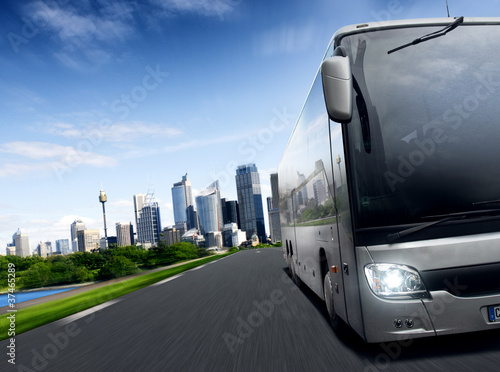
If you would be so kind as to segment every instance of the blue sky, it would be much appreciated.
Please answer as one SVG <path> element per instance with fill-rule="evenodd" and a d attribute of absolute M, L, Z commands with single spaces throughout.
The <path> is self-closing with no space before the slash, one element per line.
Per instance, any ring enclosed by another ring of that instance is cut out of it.
<path fill-rule="evenodd" d="M 160 204 L 163 227 L 173 224 L 171 186 L 188 172 L 195 194 L 219 178 L 223 198 L 236 199 L 234 176 L 237 165 L 255 162 L 260 171 L 264 202 L 270 194 L 269 174 L 275 171 L 331 36 L 343 25 L 387 20 L 446 16 L 445 0 L 330 1 L 170 0 L 119 1 L 10 1 L 1 2 L 0 9 L 0 253 L 5 255 L 5 247 L 18 227 L 29 236 L 32 250 L 41 241 L 70 238 L 70 223 L 79 216 L 90 228 L 103 228 L 102 212 L 98 197 L 102 182 L 108 196 L 107 211 L 108 235 L 115 235 L 115 222 L 134 221 L 132 194 L 145 193 L 152 187 Z M 492 16 L 500 14 L 499 0 L 477 2 L 449 0 L 451 16 Z"/>

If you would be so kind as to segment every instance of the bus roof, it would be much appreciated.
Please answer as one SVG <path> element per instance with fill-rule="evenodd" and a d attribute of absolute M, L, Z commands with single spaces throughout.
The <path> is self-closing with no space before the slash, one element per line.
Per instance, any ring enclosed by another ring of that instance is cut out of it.
<path fill-rule="evenodd" d="M 409 27 L 436 26 L 445 26 L 453 22 L 457 17 L 454 18 L 450 17 L 448 18 L 434 18 L 412 19 L 402 20 L 380 21 L 381 22 L 376 21 L 368 23 L 356 24 L 343 27 L 334 34 L 330 42 L 335 41 L 337 46 L 341 38 L 347 35 L 385 29 Z M 465 17 L 463 24 L 500 24 L 500 17 Z"/>

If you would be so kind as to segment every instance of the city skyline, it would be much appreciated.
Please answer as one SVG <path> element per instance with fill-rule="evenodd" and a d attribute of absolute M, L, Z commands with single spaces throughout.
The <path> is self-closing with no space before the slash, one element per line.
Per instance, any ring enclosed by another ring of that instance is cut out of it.
<path fill-rule="evenodd" d="M 373 0 L 356 2 L 341 6 L 335 2 L 319 0 L 313 4 L 297 0 L 271 2 L 238 0 L 113 2 L 104 0 L 97 3 L 56 0 L 48 2 L 29 0 L 21 2 L 1 2 L 0 7 L 0 67 L 3 73 L 0 89 L 2 120 L 0 127 L 0 179 L 2 186 L 0 205 L 0 253 L 5 255 L 5 248 L 18 227 L 29 236 L 31 253 L 38 243 L 70 238 L 69 225 L 79 217 L 89 228 L 98 229 L 103 237 L 102 208 L 96 200 L 101 183 L 108 196 L 106 215 L 108 228 L 121 221 L 134 221 L 132 195 L 145 192 L 154 185 L 164 225 L 174 225 L 171 186 L 189 171 L 194 194 L 216 180 L 220 181 L 222 199 L 237 200 L 234 173 L 239 164 L 256 163 L 259 168 L 263 202 L 271 195 L 270 174 L 275 172 L 331 37 L 336 30 L 348 24 L 370 23 L 386 20 L 446 16 L 445 3 L 427 0 L 411 2 Z M 498 1 L 486 0 L 479 5 L 463 0 L 455 0 L 449 3 L 451 16 L 487 16 L 500 10 Z M 264 213 L 268 233 L 268 213 Z"/>
<path fill-rule="evenodd" d="M 224 217 L 226 210 L 225 203 L 228 203 L 228 209 L 230 205 L 234 211 L 231 215 L 236 213 L 238 204 L 236 200 L 228 200 L 220 197 L 221 193 L 219 180 L 217 180 L 212 183 L 205 189 L 198 191 L 193 198 L 191 189 L 191 184 L 187 173 L 182 177 L 182 181 L 175 183 L 172 189 L 172 196 L 174 196 L 174 188 L 178 187 L 182 185 L 182 194 L 188 196 L 194 199 L 198 197 L 204 197 L 215 192 L 218 200 L 216 207 L 217 209 L 217 224 L 219 227 L 217 231 L 223 231 Z M 133 194 L 133 213 L 130 211 L 135 220 L 135 226 L 131 223 L 115 222 L 116 230 L 115 238 L 120 241 L 119 235 L 121 236 L 125 232 L 117 232 L 126 225 L 129 230 L 131 225 L 134 232 L 138 233 L 138 226 L 140 222 L 139 218 L 144 207 L 154 204 L 153 209 L 159 209 L 159 206 L 154 197 L 154 189 L 150 189 L 147 194 Z M 69 225 L 69 233 L 70 239 L 62 237 L 52 240 L 44 239 L 43 243 L 50 243 L 53 241 L 56 245 L 58 241 L 67 240 L 69 243 L 68 253 L 78 252 L 80 250 L 77 237 L 80 230 L 88 230 L 86 223 L 82 220 L 86 217 L 78 217 Z M 174 223 L 162 226 L 160 218 L 160 226 L 155 221 L 155 237 L 159 235 L 162 229 L 175 226 L 175 208 L 172 208 L 172 216 L 170 216 L 174 221 Z M 40 251 L 40 244 L 42 240 L 38 240 L 35 244 L 35 248 L 30 247 L 30 255 Z M 91 230 L 98 230 L 100 233 L 105 230 L 99 225 L 99 221 L 95 221 L 94 225 L 98 225 Z M 150 215 L 154 212 L 150 208 L 147 213 Z M 237 166 L 240 168 L 251 165 L 251 164 Z M 157 243 L 159 240 L 158 236 L 154 242 Z M 235 216 L 239 221 L 239 214 Z M 204 228 L 200 225 L 200 232 Z M 102 186 L 99 194 L 102 195 Z M 143 243 L 138 240 L 137 235 L 137 243 Z M 151 215 L 148 220 L 153 220 Z M 7 252 L 2 252 L 3 256 Z M 256 171 L 258 169 L 253 165 Z M 7 243 L 6 248 L 10 246 Z M 185 188 L 187 185 L 187 191 Z M 192 206 L 197 203 L 193 203 Z"/>

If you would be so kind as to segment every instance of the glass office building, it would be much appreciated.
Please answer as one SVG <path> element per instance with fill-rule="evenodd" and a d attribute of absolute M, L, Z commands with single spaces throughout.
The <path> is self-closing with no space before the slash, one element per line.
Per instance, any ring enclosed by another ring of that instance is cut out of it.
<path fill-rule="evenodd" d="M 259 173 L 255 164 L 239 165 L 236 171 L 236 182 L 240 221 L 240 226 L 241 230 L 245 231 L 249 240 L 255 232 L 261 242 L 266 242 L 267 238 L 265 230 L 264 217 Z"/>

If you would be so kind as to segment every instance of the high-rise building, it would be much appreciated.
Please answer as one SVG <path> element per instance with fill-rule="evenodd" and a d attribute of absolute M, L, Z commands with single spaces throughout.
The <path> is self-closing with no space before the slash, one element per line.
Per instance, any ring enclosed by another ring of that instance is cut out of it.
<path fill-rule="evenodd" d="M 224 197 L 221 201 L 223 220 L 224 225 L 226 224 L 235 223 L 239 226 L 240 226 L 238 205 L 237 201 L 231 200 L 226 200 Z"/>
<path fill-rule="evenodd" d="M 55 250 L 53 248 L 52 243 L 51 241 L 47 241 L 43 243 L 46 245 L 47 252 L 47 256 L 50 256 L 55 255 Z"/>
<path fill-rule="evenodd" d="M 161 227 L 161 222 L 159 205 L 154 198 L 154 192 L 151 191 L 147 196 L 146 202 L 140 211 L 137 223 L 137 241 L 142 244 L 147 244 L 155 245 L 160 241 Z"/>
<path fill-rule="evenodd" d="M 260 180 L 258 170 L 254 163 L 238 166 L 236 173 L 236 179 L 237 195 L 239 208 L 240 222 L 240 226 L 242 230 L 246 231 L 247 239 L 251 239 L 252 234 L 256 234 L 261 242 L 266 242 L 267 240 L 265 229 Z"/>
<path fill-rule="evenodd" d="M 182 177 L 181 181 L 173 184 L 172 190 L 172 199 L 174 216 L 174 220 L 176 224 L 181 223 L 188 223 L 188 219 L 187 208 L 193 204 L 193 200 L 191 183 L 186 172 L 186 175 Z M 188 228 L 193 228 L 191 227 L 188 226 Z"/>
<path fill-rule="evenodd" d="M 60 240 L 56 240 L 56 253 L 58 252 L 63 255 L 67 255 L 67 254 L 71 253 L 69 249 L 69 240 L 67 239 L 58 239 Z"/>
<path fill-rule="evenodd" d="M 117 243 L 118 247 L 121 247 L 133 245 L 134 238 L 133 233 L 133 227 L 131 222 L 127 223 L 116 223 L 116 233 Z"/>
<path fill-rule="evenodd" d="M 135 245 L 135 237 L 133 225 L 134 224 L 130 223 L 130 233 L 131 245 Z"/>
<path fill-rule="evenodd" d="M 15 246 L 14 246 L 10 244 L 8 244 L 6 248 L 6 254 L 7 256 L 11 255 L 15 255 Z"/>
<path fill-rule="evenodd" d="M 207 234 L 205 244 L 206 248 L 210 248 L 214 247 L 221 248 L 223 247 L 223 239 L 222 235 L 220 231 L 212 231 Z"/>
<path fill-rule="evenodd" d="M 98 229 L 91 229 L 87 230 L 77 230 L 78 252 L 91 252 L 92 250 L 96 250 L 100 248 L 100 233 Z"/>
<path fill-rule="evenodd" d="M 238 229 L 238 227 L 236 223 L 227 223 L 229 224 L 225 224 L 222 232 L 223 244 L 226 247 L 231 247 L 233 246 L 232 239 L 232 234 L 236 232 Z"/>
<path fill-rule="evenodd" d="M 46 258 L 48 255 L 48 249 L 47 245 L 43 242 L 39 242 L 37 246 L 35 251 L 38 256 L 41 257 Z"/>
<path fill-rule="evenodd" d="M 278 177 L 277 173 L 270 174 L 271 190 L 272 196 L 267 198 L 268 210 L 269 221 L 269 225 L 271 237 L 271 241 L 274 243 L 281 240 L 280 212 L 279 207 Z M 307 193 L 306 196 L 307 199 Z"/>
<path fill-rule="evenodd" d="M 76 253 L 79 249 L 78 247 L 77 232 L 81 230 L 86 230 L 86 225 L 80 219 L 76 219 L 71 225 L 71 231 L 72 251 Z"/>
<path fill-rule="evenodd" d="M 134 206 L 134 211 L 136 227 L 136 232 L 138 228 L 138 222 L 143 205 L 146 203 L 146 194 L 136 194 L 133 196 Z"/>
<path fill-rule="evenodd" d="M 239 229 L 238 230 L 232 233 L 232 246 L 235 247 L 239 247 L 242 243 L 246 241 L 246 232 Z"/>
<path fill-rule="evenodd" d="M 181 242 L 182 237 L 185 233 L 186 232 L 185 225 L 181 226 L 172 226 L 164 228 L 162 232 L 161 241 L 162 241 L 168 246 L 172 245 L 178 242 Z"/>
<path fill-rule="evenodd" d="M 107 238 L 105 237 L 100 238 L 100 249 L 104 250 L 110 248 L 108 247 L 117 246 L 117 237 L 115 236 L 108 236 Z"/>
<path fill-rule="evenodd" d="M 13 244 L 15 247 L 15 255 L 23 257 L 27 257 L 31 255 L 30 248 L 29 239 L 27 234 L 23 234 L 19 228 L 16 233 L 13 236 Z"/>
<path fill-rule="evenodd" d="M 220 193 L 218 181 L 214 181 L 208 188 L 204 190 L 195 198 L 197 207 L 201 233 L 205 236 L 210 232 L 220 231 L 222 223 L 222 215 L 220 201 Z"/>
<path fill-rule="evenodd" d="M 198 213 L 195 208 L 194 205 L 189 205 L 186 211 L 187 215 L 187 228 L 188 230 L 193 229 L 199 230 L 200 229 Z"/>

